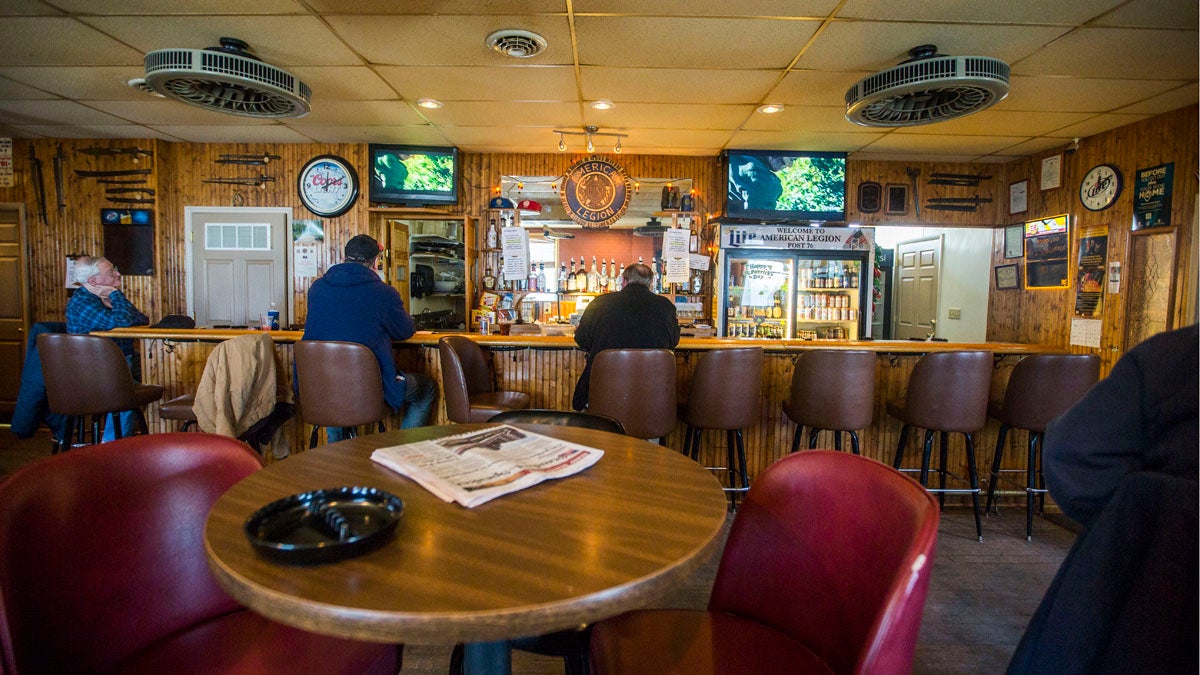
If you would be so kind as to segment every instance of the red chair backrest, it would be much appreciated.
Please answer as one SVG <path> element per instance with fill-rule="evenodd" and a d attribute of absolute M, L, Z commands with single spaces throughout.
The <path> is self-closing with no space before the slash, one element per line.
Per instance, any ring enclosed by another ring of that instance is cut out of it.
<path fill-rule="evenodd" d="M 904 673 L 910 670 L 927 591 L 939 519 L 937 501 L 914 481 L 875 460 L 829 450 L 794 454 L 775 463 L 755 483 L 737 513 L 718 570 L 709 609 L 749 617 L 798 639 L 838 673 Z"/>
<path fill-rule="evenodd" d="M 0 645 L 5 673 L 104 672 L 159 639 L 200 622 L 234 611 L 241 607 L 218 586 L 208 569 L 203 539 L 204 525 L 210 508 L 227 489 L 262 466 L 257 456 L 244 444 L 228 437 L 199 433 L 140 435 L 113 442 L 80 448 L 26 466 L 0 483 Z"/>

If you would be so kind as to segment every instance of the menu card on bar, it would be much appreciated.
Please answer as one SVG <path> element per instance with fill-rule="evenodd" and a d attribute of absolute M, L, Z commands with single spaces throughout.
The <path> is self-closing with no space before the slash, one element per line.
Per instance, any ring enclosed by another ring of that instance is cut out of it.
<path fill-rule="evenodd" d="M 377 449 L 371 455 L 372 460 L 413 480 L 443 500 L 456 502 L 469 508 L 547 480 L 573 475 L 595 464 L 603 454 L 601 450 L 568 442 L 507 425 L 502 425 L 441 438 Z"/>

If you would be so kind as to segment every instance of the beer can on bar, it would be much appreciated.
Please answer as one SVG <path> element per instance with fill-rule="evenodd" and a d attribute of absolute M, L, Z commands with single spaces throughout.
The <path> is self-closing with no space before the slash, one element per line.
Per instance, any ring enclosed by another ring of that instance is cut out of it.
<path fill-rule="evenodd" d="M 485 335 L 490 334 L 490 330 L 491 320 L 485 317 L 479 319 L 479 333 Z"/>

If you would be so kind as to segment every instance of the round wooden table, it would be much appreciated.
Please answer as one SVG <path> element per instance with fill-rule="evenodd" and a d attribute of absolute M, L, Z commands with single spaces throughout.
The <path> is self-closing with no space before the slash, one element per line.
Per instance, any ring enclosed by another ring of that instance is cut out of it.
<path fill-rule="evenodd" d="M 369 435 L 308 451 L 272 464 L 236 485 L 215 504 L 206 523 L 205 542 L 211 568 L 220 584 L 245 606 L 276 621 L 323 634 L 370 641 L 398 643 L 490 643 L 577 627 L 648 604 L 687 577 L 714 552 L 726 517 L 726 501 L 718 482 L 704 467 L 669 449 L 627 436 L 562 426 L 519 425 L 532 431 L 604 450 L 604 457 L 578 475 L 542 483 L 470 509 L 444 502 L 413 482 L 369 460 L 374 449 L 489 427 L 478 424 L 420 428 Z M 405 501 L 405 512 L 395 539 L 380 549 L 357 558 L 311 566 L 284 565 L 255 554 L 242 529 L 252 512 L 272 501 L 300 492 L 340 486 L 369 486 L 391 492 Z"/>

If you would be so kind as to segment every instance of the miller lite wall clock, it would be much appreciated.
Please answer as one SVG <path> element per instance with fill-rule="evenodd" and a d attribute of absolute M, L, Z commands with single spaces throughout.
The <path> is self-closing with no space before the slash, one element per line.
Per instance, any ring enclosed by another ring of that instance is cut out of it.
<path fill-rule="evenodd" d="M 1120 195 L 1122 188 L 1122 175 L 1116 166 L 1109 164 L 1100 164 L 1089 170 L 1083 179 L 1080 189 L 1080 198 L 1083 206 L 1092 211 L 1099 211 L 1109 208 Z"/>
<path fill-rule="evenodd" d="M 320 155 L 307 162 L 300 172 L 298 180 L 298 191 L 302 202 L 307 209 L 318 216 L 330 218 L 338 216 L 348 211 L 354 204 L 359 194 L 359 180 L 356 172 L 345 159 L 334 155 Z"/>
<path fill-rule="evenodd" d="M 568 215 L 584 228 L 595 229 L 607 228 L 622 217 L 628 208 L 631 197 L 631 181 L 623 168 L 610 160 L 598 157 L 589 157 L 578 161 L 569 168 L 559 192 L 561 202 Z"/>

